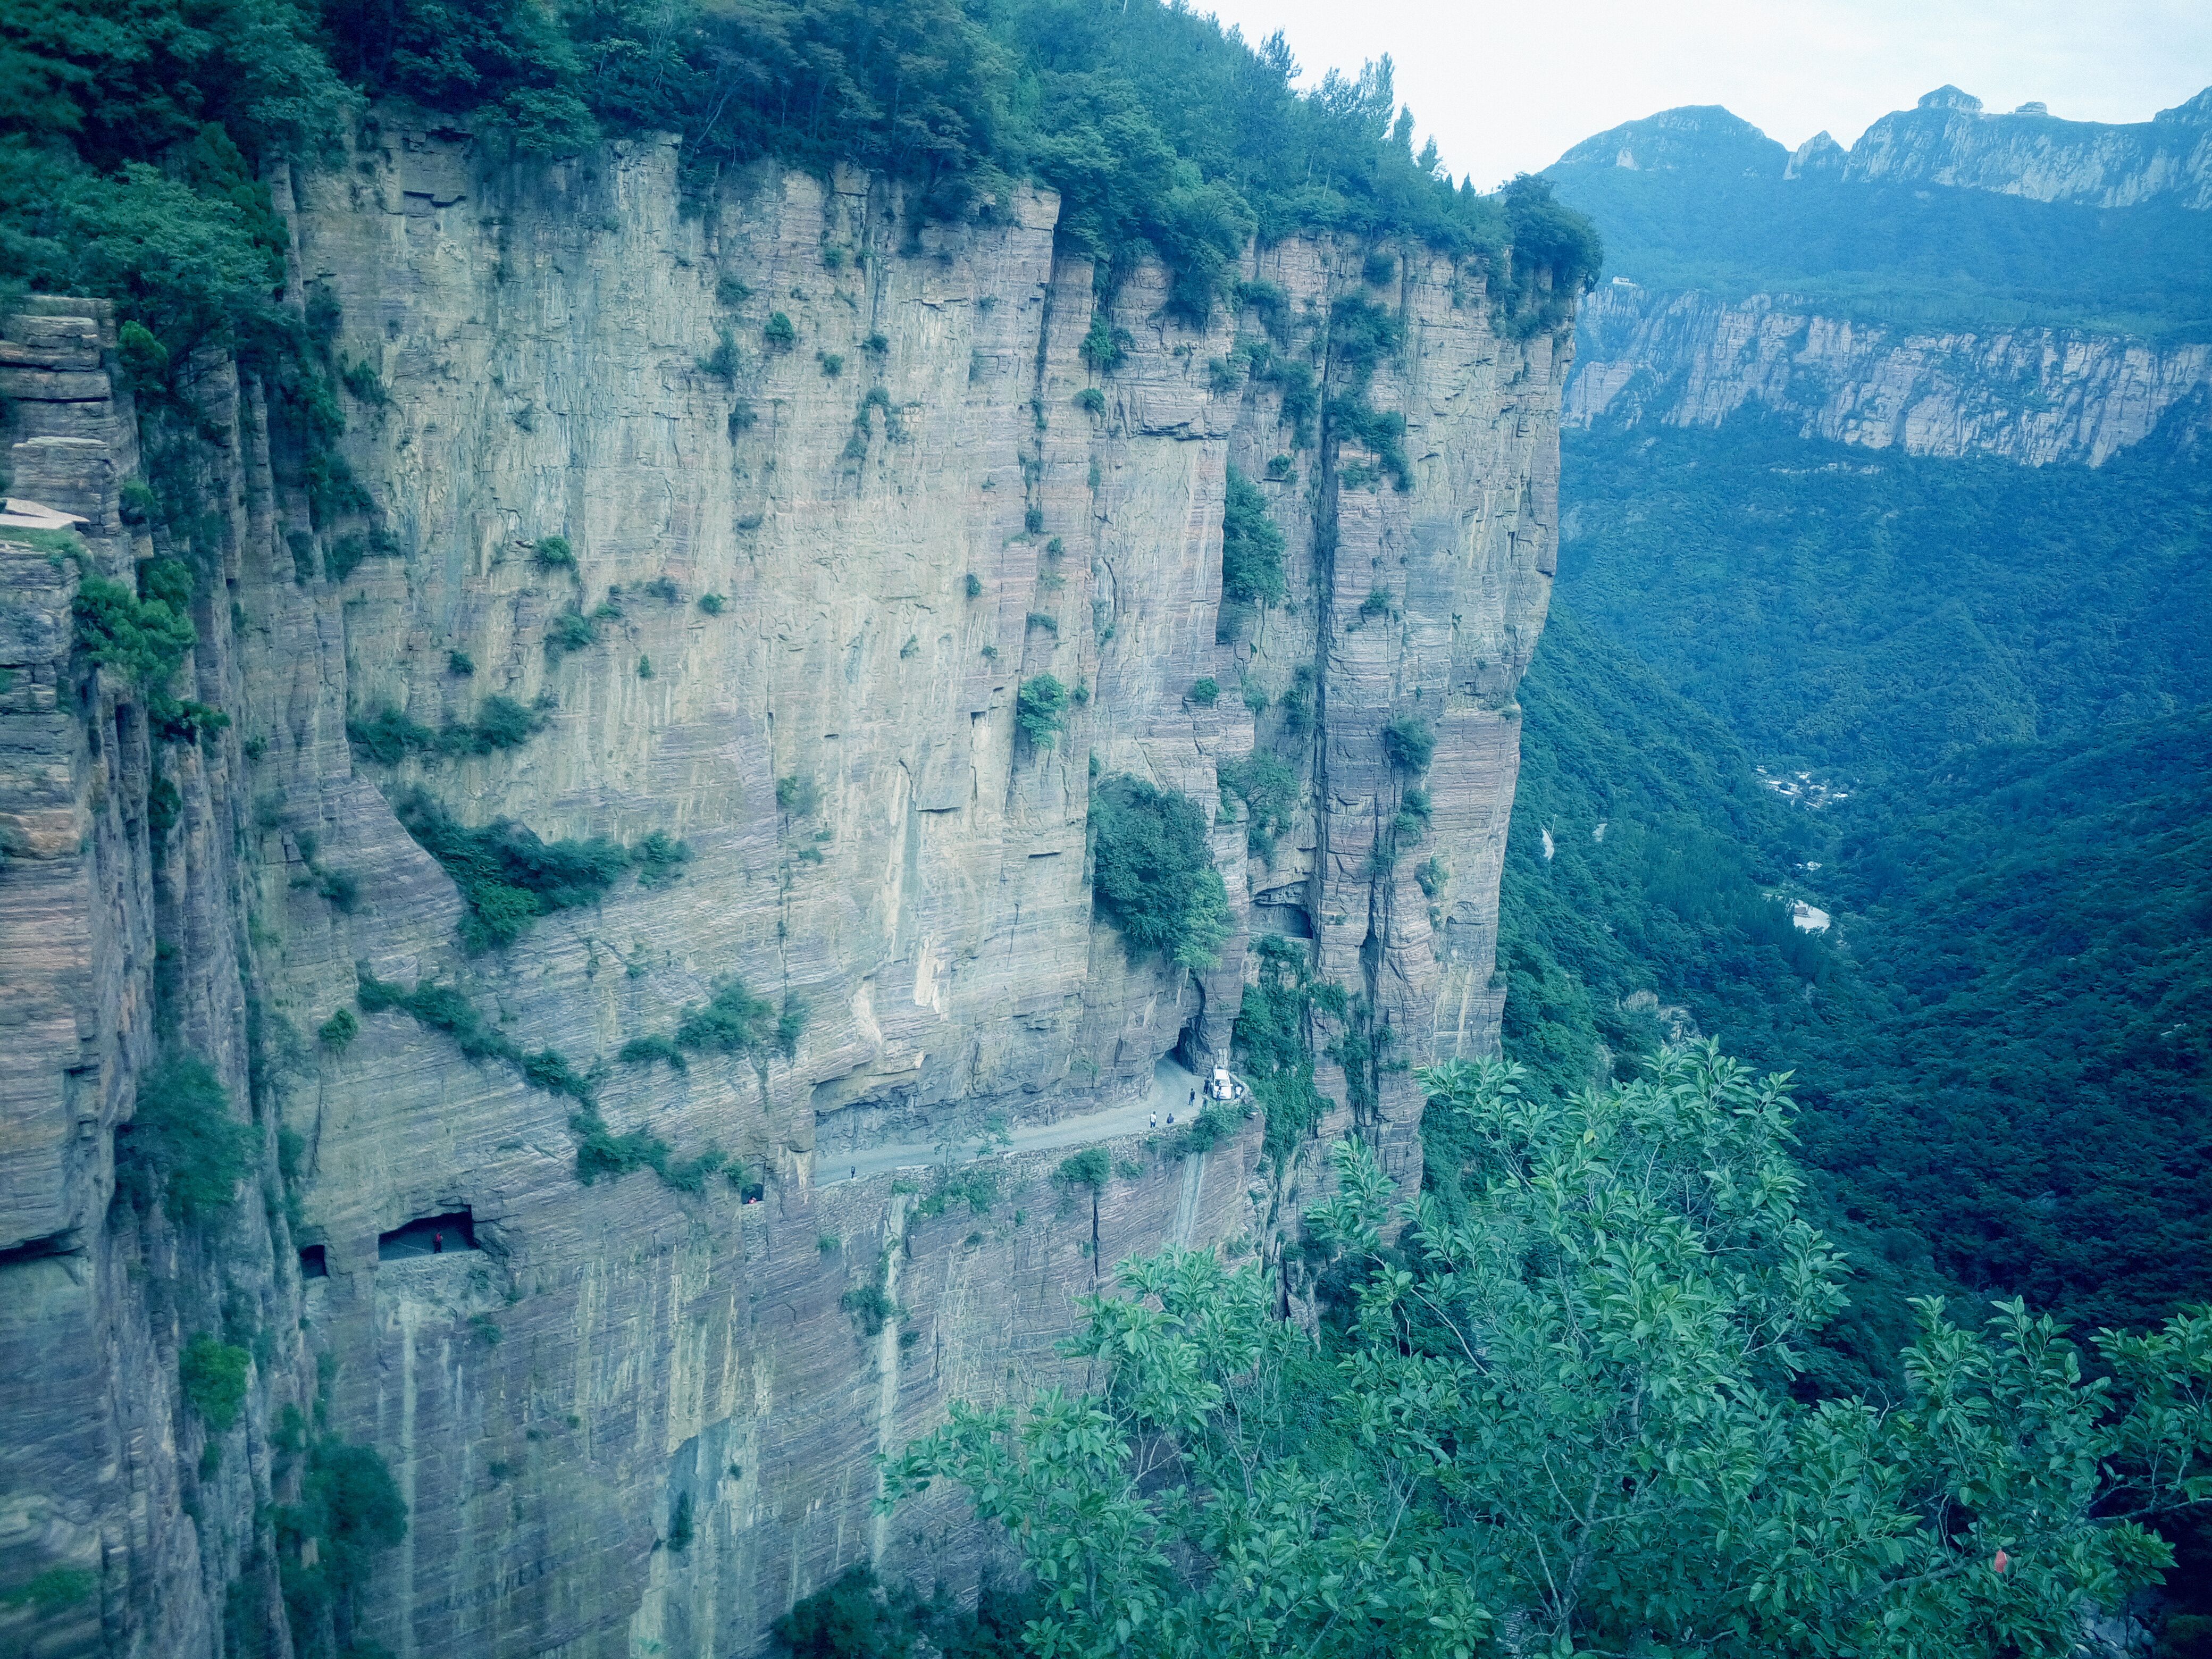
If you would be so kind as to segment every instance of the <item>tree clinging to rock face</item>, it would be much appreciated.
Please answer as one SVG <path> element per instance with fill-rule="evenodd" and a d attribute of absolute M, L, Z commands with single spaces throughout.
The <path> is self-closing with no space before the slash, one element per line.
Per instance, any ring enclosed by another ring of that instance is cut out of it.
<path fill-rule="evenodd" d="M 1213 866 L 1203 816 L 1186 795 L 1160 790 L 1124 774 L 1102 780 L 1091 797 L 1093 889 L 1097 906 L 1120 928 L 1133 957 L 1155 948 L 1179 965 L 1197 969 L 1212 968 L 1231 932 L 1225 886 Z"/>
<path fill-rule="evenodd" d="M 2154 1335 L 2098 1334 L 2096 1378 L 2051 1322 L 2004 1303 L 1980 1332 L 1954 1325 L 1933 1301 L 1904 1363 L 1910 1397 L 1887 1413 L 1857 1401 L 1793 1401 L 1805 1343 L 1845 1302 L 1841 1261 L 1801 1215 L 1786 1083 L 1753 1078 L 1709 1046 L 1664 1050 L 1639 1080 L 1564 1102 L 1523 1092 L 1518 1067 L 1455 1062 L 1421 1074 L 1453 1147 L 1436 1188 L 1396 1207 L 1400 1241 L 1386 1244 L 1392 1186 L 1363 1146 L 1339 1147 L 1340 1194 L 1307 1218 L 1351 1285 L 1342 1322 L 1312 1335 L 1279 1321 L 1261 1272 L 1176 1250 L 1121 1267 L 1121 1294 L 1090 1297 L 1071 1350 L 1094 1361 L 1097 1393 L 1047 1393 L 1024 1413 L 964 1407 L 893 1466 L 894 1496 L 949 1475 L 1012 1532 L 1043 1601 L 1026 1638 L 1046 1659 L 1133 1655 L 1706 1655 L 2067 1654 L 2085 1611 L 2156 1580 L 2172 1553 L 2144 1523 L 2161 1510 L 2212 1502 L 2212 1314 L 2178 1317 Z"/>

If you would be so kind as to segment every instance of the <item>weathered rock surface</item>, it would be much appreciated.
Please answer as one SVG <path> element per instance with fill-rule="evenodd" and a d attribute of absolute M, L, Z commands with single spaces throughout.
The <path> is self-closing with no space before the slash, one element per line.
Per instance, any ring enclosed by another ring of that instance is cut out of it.
<path fill-rule="evenodd" d="M 2031 465 L 2063 461 L 2096 465 L 2148 437 L 2170 416 L 2191 432 L 2212 428 L 2212 347 L 2201 343 L 2160 346 L 2120 336 L 2073 330 L 2021 328 L 1991 333 L 1915 333 L 1821 316 L 1785 298 L 1762 295 L 1734 304 L 1700 292 L 1661 292 L 1616 282 L 1586 301 L 1578 326 L 1578 362 L 1561 418 L 1571 428 L 1604 420 L 1710 428 L 1741 413 L 1760 413 L 1793 424 L 1805 435 L 1932 456 L 1994 455 Z"/>
<path fill-rule="evenodd" d="M 86 575 L 131 580 L 135 561 L 156 551 L 146 528 L 124 521 L 120 490 L 139 467 L 135 410 L 100 366 L 115 347 L 114 320 L 104 304 L 34 299 L 5 325 L 11 491 L 83 518 L 84 562 L 0 537 L 0 1003 L 8 1064 L 0 1072 L 0 1558 L 11 1590 L 49 1573 L 49 1595 L 0 1605 L 0 1644 L 36 1656 L 216 1651 L 228 1583 L 266 1591 L 261 1613 L 274 1613 L 273 1580 L 247 1583 L 271 1473 L 264 1424 L 312 1368 L 286 1291 L 280 1229 L 255 1197 L 276 1206 L 274 1122 L 258 1121 L 265 1176 L 250 1188 L 220 1251 L 117 1198 L 117 1142 L 163 1036 L 207 1060 L 241 1115 L 250 1092 L 237 825 L 240 760 L 234 734 L 155 751 L 138 688 L 73 652 L 72 605 Z M 254 1328 L 254 1416 L 215 1443 L 177 1401 L 178 1353 L 191 1334 Z M 209 602 L 193 619 L 204 645 L 179 673 L 183 694 L 233 708 L 240 702 L 226 608 Z M 204 498 L 211 537 L 227 523 L 221 489 Z"/>
<path fill-rule="evenodd" d="M 1875 121 L 1848 150 L 1826 131 L 1816 134 L 1793 152 L 1720 106 L 1682 106 L 1632 121 L 1583 141 L 1561 155 L 1558 167 L 1615 167 L 1632 170 L 1976 189 L 2053 203 L 2111 208 L 2158 204 L 2195 210 L 2212 209 L 2212 88 L 2144 123 L 2113 124 L 2064 120 L 2033 104 L 2008 113 L 1985 112 L 1979 100 L 1948 85 L 1923 96 L 1913 110 L 1892 112 Z"/>
<path fill-rule="evenodd" d="M 0 961 L 21 1061 L 0 1085 L 5 1139 L 9 1583 L 59 1563 L 93 1571 L 97 1612 L 28 1617 L 45 1652 L 212 1653 L 223 1615 L 278 1619 L 265 1509 L 298 1479 L 268 1431 L 288 1403 L 386 1457 L 412 1516 L 364 1601 L 365 1632 L 401 1656 L 750 1652 L 770 1620 L 856 1559 L 962 1583 L 989 1545 L 948 1498 L 877 1516 L 874 1462 L 962 1398 L 1016 1397 L 1060 1372 L 1052 1345 L 1116 1258 L 1169 1243 L 1273 1255 L 1330 1139 L 1356 1126 L 1419 1180 L 1417 1063 L 1494 1043 L 1496 892 L 1518 744 L 1513 690 L 1541 628 L 1553 556 L 1562 340 L 1501 338 L 1473 273 L 1408 248 L 1390 291 L 1362 289 L 1363 246 L 1287 242 L 1248 266 L 1286 293 L 1285 346 L 1330 380 L 1326 309 L 1354 291 L 1395 308 L 1407 337 L 1369 395 L 1407 416 L 1408 489 L 1394 489 L 1331 437 L 1295 450 L 1274 386 L 1221 374 L 1240 323 L 1174 324 L 1158 271 L 1127 283 L 1104 320 L 1127 344 L 1110 374 L 1086 367 L 1093 272 L 1054 252 L 1052 198 L 1020 193 L 992 225 L 916 226 L 881 180 L 755 171 L 686 209 L 672 143 L 636 143 L 529 175 L 489 166 L 465 139 L 392 127 L 347 170 L 279 182 L 303 288 L 337 301 L 332 362 L 349 371 L 348 458 L 371 499 L 335 513 L 268 389 L 219 361 L 194 365 L 192 432 L 161 476 L 193 495 L 192 555 L 211 570 L 194 692 L 234 724 L 173 757 L 180 816 L 160 846 L 143 827 L 153 747 L 69 647 L 74 572 L 9 550 Z M 1322 1063 L 1336 1110 L 1289 1167 L 1261 1166 L 1259 1124 L 1194 1158 L 1126 1140 L 1100 1193 L 1054 1181 L 1058 1154 L 998 1158 L 990 1206 L 925 1205 L 934 1180 L 818 1182 L 815 1148 L 982 1136 L 992 1120 L 1051 1121 L 1148 1086 L 1158 1055 L 1227 1048 L 1255 910 L 1349 989 L 1375 1060 L 1352 1079 Z M 1097 772 L 1134 772 L 1204 809 L 1238 927 L 1218 968 L 1198 976 L 1128 955 L 1091 907 L 1085 817 Z M 465 954 L 460 896 L 391 807 L 418 786 L 471 825 L 508 817 L 546 836 L 683 839 L 683 878 L 546 916 L 505 951 Z M 112 1135 L 161 1036 L 210 1057 L 264 1143 L 263 1170 L 217 1252 L 111 1196 Z M 517 1049 L 565 1054 L 612 1128 L 735 1153 L 762 1188 L 577 1177 L 573 1102 L 390 1008 L 337 1047 L 314 1038 L 368 970 L 384 981 L 453 983 Z M 14 430 L 16 490 L 94 517 L 101 567 L 129 570 L 117 490 L 137 467 L 131 411 L 108 394 L 99 342 L 11 326 L 8 372 L 46 374 L 46 428 Z M 787 1054 L 634 1066 L 617 1056 L 732 976 L 805 1018 Z M 1262 476 L 1291 546 L 1291 603 L 1243 618 L 1218 615 L 1226 467 Z M 474 719 L 493 693 L 546 708 L 547 725 L 519 747 L 374 765 L 348 745 L 346 722 L 389 708 L 430 728 Z M 215 1327 L 255 1343 L 252 1396 L 216 1469 L 175 1394 L 181 1342 Z M 1297 829 L 1261 860 L 1218 800 L 1216 770 L 1266 737 L 1310 787 Z M 1399 716 L 1434 727 L 1431 825 L 1376 858 L 1407 789 L 1379 736 Z M 1049 748 L 1017 737 L 1018 686 L 1047 672 L 1086 692 Z M 479 1249 L 391 1258 L 379 1235 L 465 1208 Z M 564 612 L 586 619 L 589 645 L 547 648 Z M 574 568 L 533 556 L 558 535 Z"/>
<path fill-rule="evenodd" d="M 1874 123 L 1842 159 L 1839 175 L 1846 181 L 1901 183 L 1981 189 L 2039 200 L 2099 207 L 2127 207 L 2158 203 L 2194 210 L 2212 209 L 2212 88 L 2144 123 L 2110 124 L 2062 119 L 2033 105 L 2007 113 L 1984 112 L 1979 100 L 1949 86 L 1923 95 L 1915 110 L 1893 112 Z"/>

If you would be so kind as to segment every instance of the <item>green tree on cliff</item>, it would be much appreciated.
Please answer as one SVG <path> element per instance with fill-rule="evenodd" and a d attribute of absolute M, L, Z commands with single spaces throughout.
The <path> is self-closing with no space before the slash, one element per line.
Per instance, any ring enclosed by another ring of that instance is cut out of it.
<path fill-rule="evenodd" d="M 1791 1399 L 1804 1343 L 1844 1302 L 1838 1258 L 1801 1216 L 1785 1083 L 1754 1079 L 1711 1047 L 1664 1051 L 1638 1081 L 1566 1102 L 1522 1093 L 1514 1067 L 1454 1064 L 1424 1073 L 1431 1110 L 1455 1131 L 1442 1188 L 1398 1208 L 1399 1243 L 1386 1243 L 1392 1186 L 1363 1148 L 1340 1148 L 1340 1194 L 1309 1217 L 1354 1283 L 1345 1325 L 1313 1336 L 1279 1319 L 1261 1273 L 1178 1251 L 1121 1266 L 1122 1295 L 1091 1297 L 1073 1351 L 1093 1361 L 1097 1393 L 1048 1393 L 1024 1413 L 963 1407 L 893 1468 L 894 1494 L 949 1476 L 1010 1531 L 1045 1601 L 1027 1640 L 1046 1659 L 1132 1655 L 1675 1656 L 2066 1654 L 2083 1611 L 2154 1581 L 2172 1554 L 2144 1522 L 2158 1510 L 2212 1500 L 2212 1314 L 2178 1318 L 2153 1335 L 2099 1334 L 2094 1364 L 2015 1302 L 1976 1332 L 1925 1304 L 1899 1408 Z"/>

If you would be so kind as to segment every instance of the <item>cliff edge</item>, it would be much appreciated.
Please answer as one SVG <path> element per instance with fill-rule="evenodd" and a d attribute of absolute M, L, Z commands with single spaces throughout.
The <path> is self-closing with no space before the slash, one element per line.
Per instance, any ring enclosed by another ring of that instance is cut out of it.
<path fill-rule="evenodd" d="M 13 490 L 86 518 L 85 556 L 9 544 L 3 971 L 27 1043 L 6 1086 L 9 1548 L 81 1592 L 0 1612 L 40 1654 L 213 1652 L 225 1620 L 283 1638 L 285 1598 L 402 1655 L 750 1651 L 777 1614 L 856 1559 L 957 1583 L 981 1570 L 989 1540 L 945 1500 L 876 1515 L 876 1460 L 966 1400 L 1013 1398 L 1062 1374 L 1054 1343 L 1117 1258 L 1172 1243 L 1277 1260 L 1294 1308 L 1307 1292 L 1284 1247 L 1339 1135 L 1367 1134 L 1402 1181 L 1419 1180 L 1418 1064 L 1495 1047 L 1496 896 L 1518 748 L 1515 686 L 1541 628 L 1553 566 L 1565 334 L 1500 316 L 1474 259 L 1301 239 L 1247 254 L 1243 307 L 1192 329 L 1170 319 L 1166 273 L 1145 267 L 1102 303 L 1089 262 L 1054 252 L 1055 198 L 1021 189 L 972 223 L 928 223 L 883 179 L 756 167 L 689 198 L 672 141 L 619 142 L 556 167 L 499 166 L 463 132 L 389 119 L 340 171 L 277 180 L 305 323 L 343 390 L 342 439 L 251 362 L 210 356 L 161 407 L 134 410 L 101 306 L 46 301 L 5 324 Z M 1124 775 L 1194 802 L 1228 896 L 1227 936 L 1210 968 L 1135 951 L 1092 901 L 1093 784 Z M 1170 1139 L 1134 1117 L 1180 1071 L 1227 1058 L 1260 939 L 1343 994 L 1301 1014 L 1327 1111 L 1273 1143 L 1260 1117 Z M 159 1035 L 205 1059 L 251 1167 L 240 1199 L 211 1220 L 132 1194 L 133 1139 Z M 144 689 L 85 660 L 86 584 L 174 562 L 193 573 L 193 645 L 167 695 L 228 716 L 165 741 Z M 344 1447 L 372 1448 L 407 1506 L 405 1536 L 344 1583 L 297 1516 Z M 1233 468 L 1286 537 L 1280 601 L 1223 603 L 1223 525 Z M 240 1357 L 228 1415 L 194 1385 L 200 1341 Z M 1247 763 L 1257 750 L 1295 780 L 1257 825 Z"/>

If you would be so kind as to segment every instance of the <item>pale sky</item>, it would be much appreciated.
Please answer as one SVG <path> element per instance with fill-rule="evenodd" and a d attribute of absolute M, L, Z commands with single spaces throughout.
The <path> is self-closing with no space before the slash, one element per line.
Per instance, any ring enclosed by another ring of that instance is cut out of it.
<path fill-rule="evenodd" d="M 1579 140 L 1630 119 L 1685 104 L 1722 104 L 1791 148 L 1823 128 L 1848 147 L 1874 119 L 1945 83 L 1957 84 L 1995 112 L 2039 99 L 2058 117 L 2139 122 L 2212 84 L 2212 3 L 2206 0 L 1584 0 L 1576 6 L 1499 0 L 1190 0 L 1255 41 L 1282 28 L 1310 84 L 1332 65 L 1355 73 L 1364 59 L 1390 54 L 1400 100 L 1413 108 L 1420 137 L 1436 136 L 1446 166 L 1486 188 L 1518 172 L 1540 170 Z"/>

